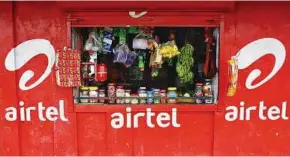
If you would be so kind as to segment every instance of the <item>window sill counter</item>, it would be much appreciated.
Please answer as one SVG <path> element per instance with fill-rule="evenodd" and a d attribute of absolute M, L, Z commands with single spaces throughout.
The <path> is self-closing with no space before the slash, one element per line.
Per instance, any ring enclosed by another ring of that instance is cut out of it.
<path fill-rule="evenodd" d="M 74 109 L 75 112 L 80 113 L 104 112 L 114 112 L 118 111 L 121 112 L 126 111 L 126 107 L 131 107 L 133 112 L 136 111 L 147 111 L 145 110 L 150 107 L 151 111 L 159 111 L 161 112 L 172 111 L 173 108 L 176 108 L 178 112 L 179 111 L 185 112 L 200 111 L 217 111 L 219 105 L 215 104 L 157 104 L 159 105 L 154 104 L 150 105 L 151 104 L 140 104 L 136 105 L 124 104 L 105 105 L 95 104 L 75 104 Z"/>

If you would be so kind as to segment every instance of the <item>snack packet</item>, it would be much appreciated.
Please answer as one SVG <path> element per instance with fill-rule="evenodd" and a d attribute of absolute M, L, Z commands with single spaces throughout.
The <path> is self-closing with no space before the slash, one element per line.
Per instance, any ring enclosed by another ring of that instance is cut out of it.
<path fill-rule="evenodd" d="M 237 88 L 238 74 L 238 64 L 236 59 L 234 58 L 232 58 L 232 59 L 228 61 L 228 70 L 229 78 L 228 87 L 227 96 L 234 96 L 236 92 Z"/>

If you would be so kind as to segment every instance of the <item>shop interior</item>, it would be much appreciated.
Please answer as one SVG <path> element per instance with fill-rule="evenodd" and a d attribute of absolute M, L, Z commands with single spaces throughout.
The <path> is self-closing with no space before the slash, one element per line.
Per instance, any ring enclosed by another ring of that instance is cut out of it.
<path fill-rule="evenodd" d="M 82 87 L 74 89 L 74 95 L 75 103 L 80 104 L 150 104 L 217 104 L 218 90 L 219 28 L 211 27 L 137 27 L 130 26 L 126 27 L 96 27 L 72 28 L 72 48 L 81 50 L 81 65 L 80 70 Z"/>

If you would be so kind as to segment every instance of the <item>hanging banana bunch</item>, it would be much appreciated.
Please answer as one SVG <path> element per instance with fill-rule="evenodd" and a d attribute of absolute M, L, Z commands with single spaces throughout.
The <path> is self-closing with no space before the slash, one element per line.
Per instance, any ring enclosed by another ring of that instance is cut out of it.
<path fill-rule="evenodd" d="M 182 47 L 180 52 L 181 52 L 179 56 L 178 56 L 176 68 L 177 72 L 179 78 L 181 83 L 184 84 L 189 83 L 193 83 L 194 73 L 193 75 L 192 69 L 194 62 L 193 53 L 194 49 L 192 45 L 188 44 L 186 44 L 186 45 Z"/>

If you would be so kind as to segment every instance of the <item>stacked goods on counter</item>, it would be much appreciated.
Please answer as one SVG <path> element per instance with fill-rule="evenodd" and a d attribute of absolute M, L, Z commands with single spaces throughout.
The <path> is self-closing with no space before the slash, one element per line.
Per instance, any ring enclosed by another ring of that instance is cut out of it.
<path fill-rule="evenodd" d="M 178 96 L 179 94 L 176 87 L 169 87 L 167 91 L 163 89 L 152 89 L 144 87 L 140 87 L 137 93 L 132 93 L 130 89 L 126 89 L 124 85 L 118 85 L 115 83 L 109 83 L 107 88 L 107 92 L 103 89 L 98 90 L 98 87 L 80 87 L 80 102 L 83 103 L 115 104 L 165 104 L 165 103 L 169 104 L 184 103 L 211 104 L 213 100 L 212 95 L 211 80 L 208 80 L 205 84 L 201 83 L 196 83 L 195 93 L 192 97 L 188 92 L 181 96 Z"/>
<path fill-rule="evenodd" d="M 194 67 L 196 56 L 196 45 L 193 47 L 191 42 L 178 38 L 184 41 L 175 40 L 175 34 L 171 31 L 168 37 L 153 33 L 152 28 L 144 28 L 138 31 L 127 28 L 102 28 L 94 29 L 90 33 L 84 48 L 87 53 L 83 53 L 82 59 L 87 70 L 81 74 L 91 74 L 86 78 L 94 79 L 95 83 L 84 83 L 85 87 L 80 88 L 80 96 L 85 98 L 80 103 L 118 104 L 157 104 L 196 103 L 200 104 L 205 103 L 212 104 L 212 97 L 211 80 L 205 80 L 205 78 L 209 78 L 214 74 L 216 69 L 212 68 L 213 52 L 211 51 L 212 42 L 209 34 L 206 42 L 208 46 L 206 52 L 206 61 L 204 69 L 204 76 L 201 81 L 196 79 L 197 75 L 194 75 Z M 159 79 L 164 76 L 168 76 L 170 81 L 161 82 L 159 86 Z M 96 55 L 107 58 L 102 62 L 98 63 L 100 59 Z M 135 32 L 134 36 L 129 37 L 128 32 Z M 126 79 L 122 74 L 126 72 L 129 73 Z M 166 73 L 171 73 L 164 75 L 163 73 L 164 68 Z M 87 68 L 95 65 L 94 69 Z M 185 86 L 190 86 L 190 88 L 185 88 Z M 94 97 L 91 101 L 90 97 Z"/>

